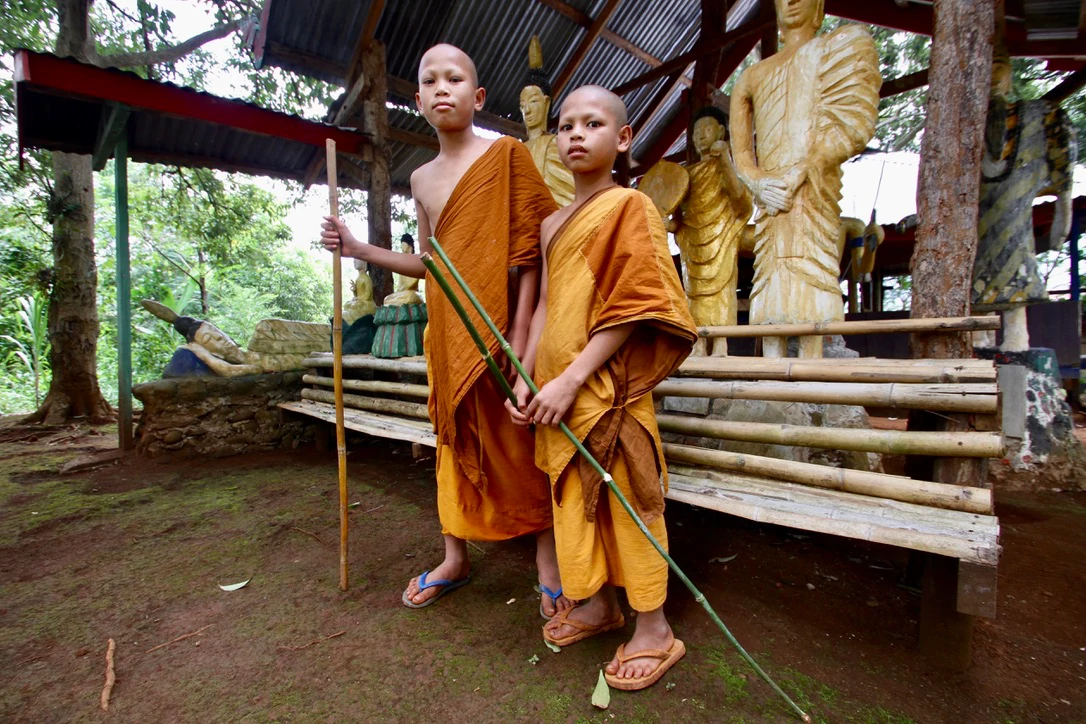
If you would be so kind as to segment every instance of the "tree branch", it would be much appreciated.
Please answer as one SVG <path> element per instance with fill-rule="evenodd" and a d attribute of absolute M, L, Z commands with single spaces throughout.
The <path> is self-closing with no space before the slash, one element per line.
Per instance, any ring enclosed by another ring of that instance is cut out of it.
<path fill-rule="evenodd" d="M 252 16 L 220 25 L 190 38 L 178 44 L 143 53 L 123 53 L 105 56 L 97 55 L 97 64 L 125 68 L 146 65 L 153 65 L 172 62 L 180 59 L 207 43 L 220 39 L 236 31 L 248 32 L 256 22 Z"/>

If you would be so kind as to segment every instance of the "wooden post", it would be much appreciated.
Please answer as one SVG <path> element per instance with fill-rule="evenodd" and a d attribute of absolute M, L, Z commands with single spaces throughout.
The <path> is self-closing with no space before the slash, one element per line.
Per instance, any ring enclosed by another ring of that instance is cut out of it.
<path fill-rule="evenodd" d="M 718 49 L 698 59 L 695 65 L 692 87 L 687 94 L 690 112 L 688 117 L 692 119 L 701 108 L 712 104 L 718 68 L 720 64 L 723 50 Z M 701 24 L 698 45 L 709 46 L 720 39 L 725 33 L 728 3 L 724 0 L 701 0 Z M 690 161 L 697 160 L 692 137 L 692 124 L 688 124 L 687 133 L 687 156 Z"/>
<path fill-rule="evenodd" d="M 333 345 L 334 393 L 338 470 L 339 510 L 340 516 L 340 579 L 339 586 L 342 591 L 348 591 L 348 512 L 347 503 L 348 493 L 343 391 L 342 347 L 342 289 L 341 252 L 338 245 L 333 253 L 333 300 L 334 311 L 332 331 Z M 327 139 L 326 147 L 330 216 L 339 216 L 336 145 L 334 140 Z"/>
<path fill-rule="evenodd" d="M 118 423 L 119 449 L 126 453 L 134 448 L 133 426 L 132 379 L 132 362 L 131 347 L 132 333 L 131 310 L 131 289 L 127 170 L 127 136 L 122 134 L 116 144 L 114 157 L 115 167 L 115 206 L 117 325 L 118 333 Z"/>
<path fill-rule="evenodd" d="M 373 139 L 373 159 L 370 165 L 370 185 L 367 192 L 368 243 L 387 249 L 392 249 L 391 218 L 391 164 L 388 143 L 388 117 L 386 105 L 387 91 L 385 48 L 380 41 L 374 40 L 362 50 L 362 71 L 366 80 L 363 92 L 363 128 Z M 373 283 L 375 300 L 381 300 L 393 291 L 393 282 L 391 272 L 376 265 L 370 265 L 369 270 Z"/>

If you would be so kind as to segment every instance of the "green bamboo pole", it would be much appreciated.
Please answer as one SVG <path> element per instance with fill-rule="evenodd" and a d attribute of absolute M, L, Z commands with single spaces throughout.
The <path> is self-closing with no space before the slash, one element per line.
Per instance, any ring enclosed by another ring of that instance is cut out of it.
<path fill-rule="evenodd" d="M 651 533 L 608 473 L 572 432 L 564 422 L 560 422 L 559 428 L 601 477 L 643 534 L 721 630 L 728 641 L 752 668 L 790 707 L 804 722 L 811 722 L 810 718 L 776 683 L 758 664 L 736 639 L 706 599 Z M 435 238 L 430 236 L 430 244 L 465 295 L 496 339 L 534 396 L 540 391 L 512 350 L 510 345 L 456 269 Z M 514 392 L 507 382 L 460 301 L 455 295 L 443 274 L 428 253 L 423 253 L 422 260 L 460 317 L 506 395 L 515 405 L 517 401 Z"/>

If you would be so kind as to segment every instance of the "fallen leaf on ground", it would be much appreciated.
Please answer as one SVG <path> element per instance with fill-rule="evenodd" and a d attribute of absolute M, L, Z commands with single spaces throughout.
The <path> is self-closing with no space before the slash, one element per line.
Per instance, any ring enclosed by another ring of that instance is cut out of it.
<path fill-rule="evenodd" d="M 552 652 L 557 653 L 561 653 L 561 647 L 544 638 L 544 643 Z"/>
<path fill-rule="evenodd" d="M 592 696 L 591 701 L 592 705 L 600 709 L 608 709 L 610 701 L 610 691 L 606 681 L 602 670 L 600 670 L 598 681 Z"/>
<path fill-rule="evenodd" d="M 252 579 L 251 578 L 238 583 L 225 585 L 219 584 L 220 589 L 228 592 L 235 591 L 247 585 Z"/>
<path fill-rule="evenodd" d="M 534 666 L 538 663 L 540 659 L 538 655 L 534 654 L 533 655 L 533 656 L 528 659 L 528 662 Z"/>
<path fill-rule="evenodd" d="M 735 554 L 727 557 L 719 557 L 710 559 L 708 563 L 727 563 L 737 558 L 739 554 Z"/>

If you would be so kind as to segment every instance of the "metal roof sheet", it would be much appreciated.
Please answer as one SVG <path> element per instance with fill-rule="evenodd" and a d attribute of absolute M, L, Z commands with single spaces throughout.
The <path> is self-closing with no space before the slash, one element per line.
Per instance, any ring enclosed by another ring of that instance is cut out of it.
<path fill-rule="evenodd" d="M 226 99 L 179 85 L 148 80 L 129 72 L 99 67 L 50 54 L 21 50 L 16 53 L 17 120 L 20 146 L 87 154 L 94 152 L 111 106 L 121 106 L 129 110 L 126 129 L 130 157 L 136 161 L 211 168 L 301 181 L 314 154 L 323 154 L 325 139 L 332 136 L 345 153 L 360 153 L 369 142 L 363 134 L 263 108 L 237 99 Z M 341 173 L 339 184 L 359 188 L 363 186 L 354 178 Z"/>

